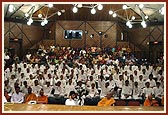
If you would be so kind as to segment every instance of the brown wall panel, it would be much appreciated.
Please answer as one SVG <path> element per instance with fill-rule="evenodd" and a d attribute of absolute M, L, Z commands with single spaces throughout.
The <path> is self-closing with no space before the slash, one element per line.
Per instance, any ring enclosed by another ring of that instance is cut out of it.
<path fill-rule="evenodd" d="M 4 47 L 6 48 L 10 48 L 9 43 L 9 38 L 17 38 L 22 39 L 22 47 L 21 52 L 24 52 L 25 50 L 30 48 L 39 41 L 41 41 L 43 37 L 43 28 L 39 26 L 32 26 L 34 25 L 29 26 L 25 24 L 16 23 L 12 22 L 5 22 L 4 25 Z"/>

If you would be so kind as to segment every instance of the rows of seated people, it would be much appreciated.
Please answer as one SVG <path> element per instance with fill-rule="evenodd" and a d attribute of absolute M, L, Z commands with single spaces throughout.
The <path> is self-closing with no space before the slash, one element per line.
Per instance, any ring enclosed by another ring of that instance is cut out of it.
<path fill-rule="evenodd" d="M 86 50 L 82 49 L 78 50 L 70 48 L 52 48 L 49 50 L 41 49 L 35 54 L 30 53 L 26 54 L 25 59 L 21 61 L 15 60 L 13 64 L 8 64 L 4 71 L 4 92 L 5 98 L 8 102 L 23 103 L 28 103 L 33 100 L 39 100 L 39 104 L 41 102 L 40 100 L 44 99 L 46 103 L 64 104 L 69 95 L 70 91 L 75 91 L 78 95 L 78 99 L 83 100 L 84 105 L 97 105 L 98 101 L 102 98 L 106 96 L 107 92 L 112 92 L 114 100 L 139 100 L 142 104 L 146 98 L 150 95 L 158 101 L 159 105 L 164 105 L 160 102 L 162 102 L 164 95 L 164 70 L 163 66 L 154 65 L 150 65 L 146 62 L 140 63 L 135 62 L 136 58 L 134 56 L 130 56 L 129 53 L 123 51 L 119 53 L 119 51 L 114 53 L 114 52 L 108 53 L 104 50 L 93 56 L 93 55 Z M 10 58 L 4 58 L 6 64 Z"/>

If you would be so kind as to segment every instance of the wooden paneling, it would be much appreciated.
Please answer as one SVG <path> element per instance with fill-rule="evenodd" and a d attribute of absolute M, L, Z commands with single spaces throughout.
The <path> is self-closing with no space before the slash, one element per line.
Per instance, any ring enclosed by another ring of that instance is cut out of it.
<path fill-rule="evenodd" d="M 17 38 L 22 39 L 22 47 L 21 51 L 23 51 L 23 52 L 27 49 L 28 49 L 38 42 L 39 41 L 41 41 L 43 37 L 43 28 L 39 26 L 32 26 L 34 25 L 29 26 L 24 24 L 9 22 L 5 22 L 4 25 L 4 47 L 6 48 L 10 48 L 9 43 L 9 38 Z"/>
<path fill-rule="evenodd" d="M 4 111 L 7 112 L 28 112 L 26 113 L 31 112 L 47 112 L 51 111 L 56 112 L 63 112 L 67 111 L 72 112 L 76 112 L 74 111 L 81 112 L 85 111 L 87 112 L 91 111 L 95 112 L 98 111 L 102 111 L 115 112 L 115 111 L 119 112 L 123 111 L 121 112 L 128 111 L 133 112 L 144 111 L 142 112 L 148 111 L 152 111 L 156 112 L 154 111 L 164 112 L 164 107 L 162 106 L 158 107 L 152 106 L 147 107 L 143 106 L 110 106 L 106 107 L 90 106 L 71 106 L 51 104 L 5 104 L 4 107 Z"/>

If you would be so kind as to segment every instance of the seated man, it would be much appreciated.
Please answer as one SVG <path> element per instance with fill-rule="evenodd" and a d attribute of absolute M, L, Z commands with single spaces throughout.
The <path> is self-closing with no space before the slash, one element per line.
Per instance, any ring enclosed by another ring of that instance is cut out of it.
<path fill-rule="evenodd" d="M 151 95 L 149 95 L 148 98 L 146 98 L 144 102 L 144 106 L 159 106 L 158 102 L 154 99 L 153 100 L 153 96 Z"/>
<path fill-rule="evenodd" d="M 48 97 L 44 95 L 44 93 L 43 89 L 41 89 L 39 94 L 40 94 L 37 98 L 37 103 L 40 104 L 47 104 L 48 102 Z"/>
<path fill-rule="evenodd" d="M 110 92 L 108 92 L 105 97 L 100 100 L 97 105 L 98 106 L 112 106 L 115 102 L 115 101 L 112 97 L 112 93 Z"/>
<path fill-rule="evenodd" d="M 132 89 L 129 84 L 129 81 L 127 80 L 126 79 L 125 84 L 122 89 L 121 94 L 121 99 L 131 99 L 132 97 Z"/>
<path fill-rule="evenodd" d="M 25 101 L 23 102 L 28 103 L 31 101 L 37 101 L 37 99 L 36 94 L 32 93 L 32 88 L 30 87 L 28 87 L 28 94 L 25 95 Z"/>
<path fill-rule="evenodd" d="M 24 99 L 24 94 L 20 92 L 20 87 L 15 87 L 15 93 L 12 94 L 11 98 L 11 102 L 16 103 L 23 103 Z"/>
<path fill-rule="evenodd" d="M 72 106 L 78 105 L 78 101 L 74 98 L 76 98 L 76 94 L 75 91 L 70 91 L 69 98 L 65 101 L 65 105 L 74 105 Z"/>

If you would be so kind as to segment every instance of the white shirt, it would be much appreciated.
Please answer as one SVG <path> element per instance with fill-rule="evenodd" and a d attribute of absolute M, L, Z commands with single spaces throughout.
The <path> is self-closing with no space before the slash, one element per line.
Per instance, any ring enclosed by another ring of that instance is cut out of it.
<path fill-rule="evenodd" d="M 45 85 L 43 86 L 44 94 L 45 95 L 49 96 L 50 95 L 52 90 L 52 86 L 47 87 L 47 85 Z"/>
<path fill-rule="evenodd" d="M 153 90 L 155 97 L 157 97 L 161 99 L 164 93 L 163 92 L 163 88 L 161 87 L 157 88 L 159 87 L 154 87 Z M 159 95 L 160 95 L 160 96 L 159 97 Z"/>
<path fill-rule="evenodd" d="M 65 87 L 65 94 L 67 94 L 67 97 L 69 95 L 70 91 L 75 91 L 75 86 L 71 84 L 72 85 L 67 84 Z"/>
<path fill-rule="evenodd" d="M 146 88 L 146 86 L 143 90 L 143 92 L 145 95 L 145 97 L 149 97 L 147 96 L 154 94 L 153 89 L 151 88 Z"/>
<path fill-rule="evenodd" d="M 14 93 L 11 97 L 11 102 L 18 103 L 22 103 L 24 100 L 24 94 L 20 92 L 17 94 L 18 93 Z"/>
<path fill-rule="evenodd" d="M 74 105 L 72 106 L 78 105 L 76 101 L 71 99 L 67 99 L 65 102 L 65 105 Z"/>
<path fill-rule="evenodd" d="M 42 87 L 39 85 L 35 86 L 32 87 L 32 92 L 36 94 L 38 96 L 40 91 Z"/>

